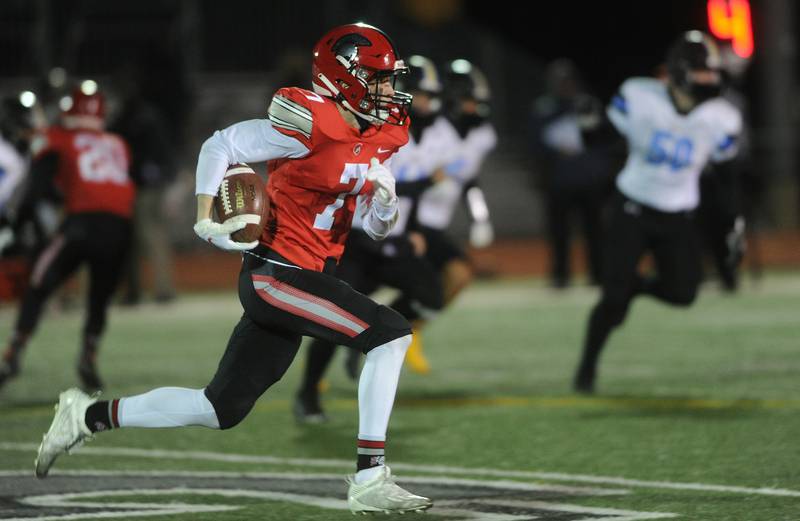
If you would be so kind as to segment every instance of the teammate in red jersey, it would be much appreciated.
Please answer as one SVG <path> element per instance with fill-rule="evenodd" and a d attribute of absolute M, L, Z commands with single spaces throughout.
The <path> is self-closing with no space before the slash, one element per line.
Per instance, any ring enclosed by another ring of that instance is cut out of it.
<path fill-rule="evenodd" d="M 388 234 L 398 214 L 393 177 L 384 162 L 408 139 L 410 95 L 394 91 L 394 78 L 407 70 L 387 35 L 376 28 L 359 23 L 338 27 L 325 34 L 314 49 L 313 91 L 296 88 L 280 89 L 272 99 L 266 119 L 245 121 L 217 132 L 203 144 L 198 160 L 196 186 L 198 206 L 195 233 L 222 249 L 245 250 L 239 281 L 239 296 L 245 312 L 232 334 L 215 376 L 204 389 L 158 388 L 142 395 L 101 402 L 74 389 L 62 392 L 55 418 L 38 451 L 36 476 L 44 477 L 57 456 L 100 431 L 121 427 L 169 427 L 195 425 L 227 430 L 243 420 L 263 392 L 282 377 L 294 358 L 304 335 L 348 346 L 367 354 L 359 385 L 359 425 L 357 449 L 357 473 L 349 478 L 348 502 L 352 512 L 400 512 L 425 510 L 433 504 L 429 499 L 409 493 L 395 484 L 383 459 L 386 434 L 402 363 L 412 335 L 408 322 L 396 312 L 369 299 L 330 274 L 341 256 L 355 211 L 363 212 L 363 230 L 377 241 Z M 234 217 L 222 225 L 211 220 L 212 202 L 228 166 L 235 163 L 269 161 L 270 176 L 267 188 L 271 203 L 267 226 L 260 240 L 247 244 L 233 242 L 229 234 L 245 226 Z"/>
<path fill-rule="evenodd" d="M 63 100 L 62 124 L 48 129 L 32 143 L 33 161 L 24 194 L 15 216 L 15 228 L 32 218 L 37 203 L 55 191 L 62 200 L 66 216 L 58 231 L 34 263 L 28 289 L 23 296 L 15 328 L 0 365 L 0 386 L 18 374 L 20 355 L 38 324 L 45 301 L 80 265 L 86 263 L 89 268 L 88 312 L 83 332 L 82 347 L 78 363 L 78 374 L 84 388 L 95 390 L 103 386 L 96 370 L 96 357 L 100 338 L 105 326 L 108 303 L 117 285 L 130 240 L 130 218 L 136 190 L 128 176 L 129 155 L 127 145 L 119 136 L 103 131 L 105 114 L 104 98 L 93 81 L 87 80 L 68 97 Z"/>

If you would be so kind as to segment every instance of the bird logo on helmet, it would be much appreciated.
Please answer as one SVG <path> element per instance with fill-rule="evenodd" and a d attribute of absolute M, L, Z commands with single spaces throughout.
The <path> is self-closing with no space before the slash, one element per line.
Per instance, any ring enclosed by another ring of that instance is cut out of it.
<path fill-rule="evenodd" d="M 408 69 L 388 36 L 378 28 L 362 23 L 356 23 L 336 27 L 324 35 L 314 48 L 312 70 L 314 91 L 318 94 L 335 100 L 352 113 L 372 124 L 384 124 L 405 125 L 412 97 L 407 93 L 395 91 L 391 95 L 381 94 L 380 83 L 390 80 L 393 86 L 398 75 L 407 73 Z"/>
<path fill-rule="evenodd" d="M 672 45 L 667 54 L 667 72 L 671 83 L 686 92 L 698 103 L 720 95 L 722 86 L 721 75 L 721 58 L 719 50 L 713 39 L 701 31 L 693 30 L 682 34 Z M 693 71 L 708 71 L 716 74 L 716 79 L 709 82 L 697 82 L 693 77 Z"/>

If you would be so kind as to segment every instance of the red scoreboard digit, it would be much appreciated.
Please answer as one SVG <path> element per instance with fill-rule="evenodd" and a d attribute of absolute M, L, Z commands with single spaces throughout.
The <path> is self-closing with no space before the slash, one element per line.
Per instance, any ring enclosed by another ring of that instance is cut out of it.
<path fill-rule="evenodd" d="M 730 40 L 733 51 L 740 57 L 746 59 L 752 56 L 754 49 L 750 3 L 746 0 L 708 0 L 707 8 L 710 32 L 717 38 L 721 40 Z"/>

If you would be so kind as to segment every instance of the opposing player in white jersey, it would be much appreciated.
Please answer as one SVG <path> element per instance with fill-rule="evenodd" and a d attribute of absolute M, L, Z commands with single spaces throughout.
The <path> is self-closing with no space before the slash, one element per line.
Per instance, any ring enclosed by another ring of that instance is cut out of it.
<path fill-rule="evenodd" d="M 429 131 L 436 134 L 436 146 L 440 160 L 444 159 L 444 179 L 425 191 L 420 198 L 416 213 L 417 222 L 427 244 L 426 256 L 442 275 L 445 305 L 449 304 L 472 281 L 472 268 L 463 250 L 445 233 L 451 224 L 456 209 L 465 194 L 471 219 L 470 242 L 474 247 L 487 247 L 493 240 L 493 231 L 485 198 L 476 181 L 484 161 L 497 144 L 497 134 L 489 119 L 490 88 L 486 76 L 475 66 L 464 58 L 448 62 L 444 69 L 447 106 L 445 112 L 447 117 L 438 119 Z M 423 357 L 419 333 L 414 334 L 409 352 Z M 416 333 L 423 324 L 420 320 L 413 323 Z"/>
<path fill-rule="evenodd" d="M 719 170 L 736 155 L 738 138 L 742 125 L 740 111 L 719 96 L 721 84 L 719 52 L 713 40 L 702 32 L 691 31 L 682 35 L 669 50 L 667 57 L 668 79 L 666 83 L 650 78 L 633 78 L 625 81 L 607 109 L 609 119 L 628 142 L 629 153 L 626 164 L 616 180 L 618 192 L 615 198 L 607 238 L 601 299 L 591 312 L 582 358 L 574 379 L 575 389 L 580 392 L 593 393 L 599 356 L 611 331 L 624 321 L 631 301 L 636 295 L 647 294 L 676 306 L 688 306 L 694 301 L 701 276 L 700 254 L 697 242 L 693 213 L 699 203 L 699 177 L 709 161 Z M 640 260 L 647 250 L 653 254 L 657 275 L 644 277 L 636 271 Z"/>

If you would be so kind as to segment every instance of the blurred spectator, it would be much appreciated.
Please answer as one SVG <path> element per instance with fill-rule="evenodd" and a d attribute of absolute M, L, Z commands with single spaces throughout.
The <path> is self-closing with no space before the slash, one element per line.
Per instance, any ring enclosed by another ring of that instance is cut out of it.
<path fill-rule="evenodd" d="M 126 273 L 126 292 L 123 301 L 128 304 L 138 304 L 142 295 L 141 262 L 145 253 L 150 262 L 154 283 L 153 295 L 157 302 L 168 302 L 176 296 L 173 279 L 172 250 L 165 215 L 165 196 L 168 186 L 176 179 L 175 150 L 169 136 L 166 122 L 158 107 L 144 98 L 139 88 L 142 77 L 137 68 L 126 66 L 116 70 L 115 83 L 120 99 L 120 111 L 109 128 L 127 140 L 131 150 L 131 178 L 136 183 L 137 191 L 133 223 L 134 229 L 134 242 Z"/>
<path fill-rule="evenodd" d="M 532 146 L 536 161 L 538 184 L 546 195 L 548 236 L 551 252 L 550 276 L 552 285 L 557 288 L 564 288 L 570 284 L 570 245 L 572 218 L 577 213 L 585 238 L 589 279 L 592 284 L 599 283 L 602 271 L 601 227 L 601 211 L 615 171 L 607 140 L 597 137 L 603 126 L 604 118 L 600 101 L 586 93 L 575 65 L 570 60 L 560 59 L 551 63 L 546 70 L 547 92 L 534 101 L 532 116 Z"/>

